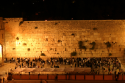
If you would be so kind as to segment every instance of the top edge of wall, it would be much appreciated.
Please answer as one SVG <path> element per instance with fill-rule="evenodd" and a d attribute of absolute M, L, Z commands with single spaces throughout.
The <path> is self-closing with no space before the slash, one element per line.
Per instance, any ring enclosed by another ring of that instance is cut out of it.
<path fill-rule="evenodd" d="M 3 20 L 3 17 L 0 17 L 0 20 Z"/>

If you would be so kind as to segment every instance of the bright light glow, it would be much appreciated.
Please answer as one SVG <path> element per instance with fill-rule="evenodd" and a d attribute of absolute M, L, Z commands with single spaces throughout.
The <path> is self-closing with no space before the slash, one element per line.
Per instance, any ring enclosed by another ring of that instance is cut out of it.
<path fill-rule="evenodd" d="M 20 42 L 16 41 L 16 46 L 19 45 Z"/>
<path fill-rule="evenodd" d="M 2 57 L 2 46 L 0 44 L 0 57 Z"/>

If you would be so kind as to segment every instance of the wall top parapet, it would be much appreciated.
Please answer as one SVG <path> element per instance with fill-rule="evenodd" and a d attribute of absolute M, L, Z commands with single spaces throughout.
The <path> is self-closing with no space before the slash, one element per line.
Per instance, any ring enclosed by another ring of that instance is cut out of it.
<path fill-rule="evenodd" d="M 0 17 L 0 20 L 3 20 L 3 17 Z"/>
<path fill-rule="evenodd" d="M 23 21 L 23 18 L 3 18 L 3 22 L 10 21 Z"/>

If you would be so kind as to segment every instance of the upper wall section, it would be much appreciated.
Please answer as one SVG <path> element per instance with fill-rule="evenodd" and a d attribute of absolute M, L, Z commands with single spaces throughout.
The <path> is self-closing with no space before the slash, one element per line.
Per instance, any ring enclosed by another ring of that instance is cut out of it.
<path fill-rule="evenodd" d="M 60 56 L 65 57 L 70 57 L 73 53 L 71 52 L 76 52 L 76 56 L 79 57 L 109 57 L 110 54 L 110 57 L 121 57 L 124 55 L 125 39 L 124 34 L 125 36 L 125 20 L 67 20 L 47 21 L 21 21 L 24 19 L 20 18 L 5 18 L 4 22 L 5 30 L 5 34 L 6 52 L 6 56 L 9 57 L 39 57 L 43 53 L 48 57 L 52 57 L 50 56 L 56 57 Z"/>

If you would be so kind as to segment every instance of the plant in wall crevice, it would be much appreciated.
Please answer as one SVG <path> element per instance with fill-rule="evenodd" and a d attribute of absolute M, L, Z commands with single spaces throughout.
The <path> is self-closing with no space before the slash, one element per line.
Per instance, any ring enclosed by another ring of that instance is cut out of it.
<path fill-rule="evenodd" d="M 87 46 L 82 46 L 82 49 L 85 49 L 85 52 L 87 48 L 85 47 Z"/>
<path fill-rule="evenodd" d="M 55 23 L 56 26 L 58 23 Z"/>
<path fill-rule="evenodd" d="M 18 40 L 19 40 L 19 37 L 15 38 Z"/>
<path fill-rule="evenodd" d="M 28 44 L 24 43 L 23 43 L 24 46 Z"/>
<path fill-rule="evenodd" d="M 77 54 L 77 52 L 73 52 L 72 51 L 71 56 L 76 56 Z"/>
<path fill-rule="evenodd" d="M 30 48 L 26 49 L 29 51 L 30 51 Z"/>
<path fill-rule="evenodd" d="M 79 49 L 80 49 L 84 48 L 82 47 L 83 45 L 83 41 L 79 41 L 78 43 L 79 45 Z"/>
<path fill-rule="evenodd" d="M 52 48 L 49 49 L 52 50 Z"/>
<path fill-rule="evenodd" d="M 41 53 L 41 56 L 47 56 L 43 53 Z"/>
<path fill-rule="evenodd" d="M 95 47 L 96 43 L 94 42 L 93 42 L 89 44 L 93 45 L 93 47 L 89 49 L 93 50 Z"/>
<path fill-rule="evenodd" d="M 35 27 L 35 29 L 38 29 L 38 27 Z"/>
<path fill-rule="evenodd" d="M 97 30 L 97 28 L 93 28 L 93 30 Z"/>
<path fill-rule="evenodd" d="M 70 34 L 75 37 L 75 34 L 74 33 Z"/>
<path fill-rule="evenodd" d="M 11 49 L 15 50 L 15 48 L 13 48 Z"/>
<path fill-rule="evenodd" d="M 108 48 L 112 46 L 111 45 L 110 42 L 106 42 L 105 44 L 106 44 Z"/>
<path fill-rule="evenodd" d="M 109 53 L 109 56 L 113 55 L 111 54 L 113 53 Z"/>
<path fill-rule="evenodd" d="M 48 38 L 46 38 L 46 41 L 48 41 Z"/>
<path fill-rule="evenodd" d="M 85 40 L 85 42 L 88 42 L 88 40 Z"/>
<path fill-rule="evenodd" d="M 59 40 L 58 39 L 58 43 L 63 41 Z"/>
<path fill-rule="evenodd" d="M 21 21 L 19 24 L 20 27 L 21 23 L 22 25 L 24 21 Z"/>

